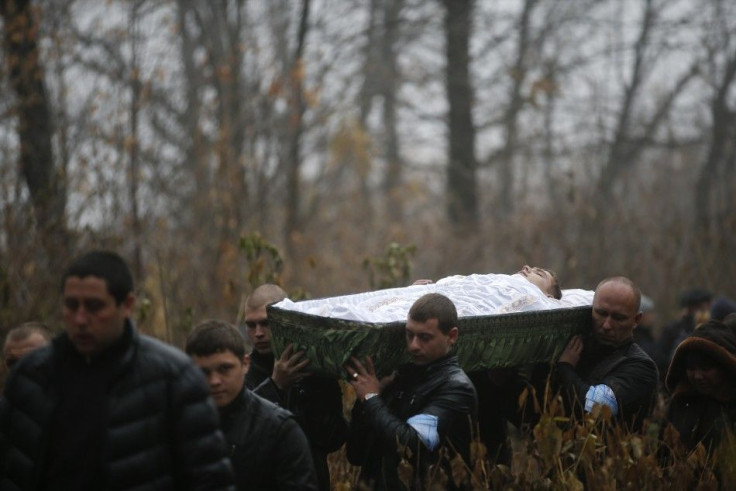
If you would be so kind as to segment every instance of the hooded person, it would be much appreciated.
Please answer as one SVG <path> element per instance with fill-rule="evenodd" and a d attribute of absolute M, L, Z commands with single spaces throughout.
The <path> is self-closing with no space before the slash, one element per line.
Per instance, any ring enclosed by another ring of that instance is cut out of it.
<path fill-rule="evenodd" d="M 688 449 L 694 449 L 701 441 L 708 449 L 715 448 L 726 431 L 733 431 L 736 420 L 736 327 L 732 322 L 727 323 L 711 320 L 698 327 L 690 336 L 680 343 L 676 349 L 666 377 L 666 388 L 673 394 L 667 412 L 667 420 L 679 432 L 681 440 Z"/>

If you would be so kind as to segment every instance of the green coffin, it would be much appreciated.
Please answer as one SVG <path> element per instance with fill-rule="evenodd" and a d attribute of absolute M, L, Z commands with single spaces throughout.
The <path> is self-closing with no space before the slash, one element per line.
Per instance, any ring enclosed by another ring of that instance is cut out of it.
<path fill-rule="evenodd" d="M 503 367 L 518 366 L 531 363 L 550 361 L 558 356 L 572 335 L 589 331 L 591 320 L 591 306 L 573 308 L 460 318 L 458 327 L 460 332 L 458 341 L 454 349 L 461 365 L 467 371 Z M 288 343 L 293 343 L 298 350 L 303 350 L 311 361 L 309 368 L 313 372 L 338 378 L 345 376 L 344 364 L 352 355 L 361 358 L 371 355 L 379 375 L 389 374 L 398 365 L 408 361 L 405 348 L 404 331 L 405 322 L 379 323 L 367 323 L 317 316 L 268 306 L 268 315 L 274 352 L 278 357 Z"/>

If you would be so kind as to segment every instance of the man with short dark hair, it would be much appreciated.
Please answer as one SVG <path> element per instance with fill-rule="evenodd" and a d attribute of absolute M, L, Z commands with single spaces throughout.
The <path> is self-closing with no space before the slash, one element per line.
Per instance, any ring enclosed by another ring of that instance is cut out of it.
<path fill-rule="evenodd" d="M 209 385 L 211 394 L 219 410 L 223 432 L 231 449 L 230 458 L 235 472 L 236 482 L 239 490 L 317 490 L 316 477 L 307 439 L 291 413 L 254 394 L 244 386 L 244 380 L 249 368 L 249 358 L 245 350 L 245 341 L 237 328 L 223 321 L 211 320 L 197 325 L 187 338 L 185 350 L 204 373 Z"/>
<path fill-rule="evenodd" d="M 642 315 L 640 310 L 641 292 L 630 279 L 619 276 L 605 279 L 599 283 L 595 291 L 592 309 L 592 333 L 587 339 L 577 335 L 572 338 L 559 358 L 555 368 L 555 375 L 569 408 L 579 414 L 593 412 L 597 406 L 606 406 L 614 418 L 634 430 L 640 429 L 643 421 L 651 413 L 656 397 L 658 375 L 655 363 L 633 340 L 633 333 Z"/>
<path fill-rule="evenodd" d="M 411 307 L 406 325 L 406 348 L 413 362 L 399 367 L 395 375 L 379 382 L 370 357 L 363 363 L 353 357 L 346 367 L 357 395 L 347 447 L 347 457 L 352 464 L 361 466 L 360 480 L 377 489 L 398 489 L 402 487 L 398 471 L 400 460 L 405 457 L 413 467 L 414 472 L 410 489 L 423 488 L 432 484 L 425 479 L 430 465 L 439 462 L 448 480 L 447 486 L 452 489 L 454 485 L 448 459 L 441 459 L 440 449 L 445 446 L 449 451 L 449 458 L 453 458 L 456 451 L 470 466 L 470 446 L 476 415 L 477 400 L 472 383 L 459 366 L 456 357 L 451 351 L 458 338 L 457 313 L 453 302 L 441 294 L 431 293 L 420 297 Z M 402 455 L 397 446 L 410 450 Z"/>
<path fill-rule="evenodd" d="M 255 289 L 243 304 L 241 314 L 246 327 L 246 333 L 254 348 L 251 354 L 251 365 L 246 378 L 246 386 L 258 395 L 291 411 L 306 435 L 309 442 L 320 490 L 330 490 L 330 478 L 326 455 L 339 449 L 345 441 L 347 434 L 347 423 L 344 419 L 342 405 L 342 392 L 337 380 L 310 374 L 304 370 L 309 361 L 301 351 L 294 353 L 292 344 L 288 346 L 277 360 L 273 354 L 271 343 L 271 331 L 268 321 L 267 306 L 286 298 L 286 294 L 278 285 L 264 284 Z"/>
<path fill-rule="evenodd" d="M 3 358 L 6 369 L 8 370 L 20 360 L 23 356 L 36 349 L 48 345 L 52 337 L 51 333 L 47 326 L 40 322 L 32 321 L 21 324 L 10 329 L 7 333 L 3 347 Z"/>
<path fill-rule="evenodd" d="M 223 437 L 218 428 L 217 416 L 201 372 L 184 353 L 149 337 L 138 334 L 130 319 L 134 302 L 132 275 L 125 261 L 112 251 L 93 251 L 73 260 L 62 278 L 62 315 L 67 330 L 49 345 L 25 356 L 10 373 L 0 414 L 0 441 L 4 441 L 0 457 L 0 489 L 27 490 L 59 490 L 140 489 L 187 490 L 232 489 L 232 472 Z"/>

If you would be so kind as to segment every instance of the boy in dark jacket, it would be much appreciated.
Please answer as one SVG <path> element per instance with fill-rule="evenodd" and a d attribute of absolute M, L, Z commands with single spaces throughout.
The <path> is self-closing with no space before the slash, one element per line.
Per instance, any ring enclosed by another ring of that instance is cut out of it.
<path fill-rule="evenodd" d="M 210 320 L 197 325 L 187 339 L 185 350 L 204 373 L 208 381 L 210 392 L 220 412 L 222 427 L 231 450 L 230 454 L 239 490 L 317 490 L 317 482 L 307 439 L 291 413 L 256 395 L 245 387 L 244 379 L 249 367 L 249 358 L 245 351 L 245 340 L 235 326 L 222 321 Z"/>

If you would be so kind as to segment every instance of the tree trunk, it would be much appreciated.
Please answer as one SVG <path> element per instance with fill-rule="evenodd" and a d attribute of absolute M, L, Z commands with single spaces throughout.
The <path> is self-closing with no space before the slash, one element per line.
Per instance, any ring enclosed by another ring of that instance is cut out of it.
<path fill-rule="evenodd" d="M 379 35 L 377 27 L 381 0 L 370 0 L 369 15 L 368 25 L 366 29 L 363 67 L 362 72 L 363 79 L 360 91 L 358 95 L 358 102 L 360 110 L 359 115 L 359 121 L 362 128 L 367 128 L 367 120 L 373 105 L 373 101 L 378 89 L 377 73 L 378 57 L 376 47 Z"/>
<path fill-rule="evenodd" d="M 301 140 L 303 129 L 303 116 L 306 108 L 303 96 L 303 84 L 304 72 L 302 59 L 308 28 L 308 21 L 310 6 L 310 0 L 303 0 L 297 42 L 290 73 L 291 97 L 291 116 L 289 120 L 289 136 L 286 168 L 287 172 L 287 185 L 285 239 L 288 257 L 295 262 L 297 238 L 301 230 L 300 205 Z M 295 270 L 298 279 L 298 266 Z"/>
<path fill-rule="evenodd" d="M 469 43 L 471 31 L 471 14 L 473 7 L 473 0 L 444 0 L 446 11 L 445 23 L 446 39 L 446 86 L 449 109 L 449 159 L 447 171 L 447 183 L 448 219 L 461 230 L 471 230 L 476 224 L 478 218 L 476 184 L 475 130 L 472 119 L 472 89 L 469 71 Z"/>
<path fill-rule="evenodd" d="M 504 124 L 506 136 L 504 146 L 501 152 L 499 163 L 500 197 L 496 212 L 499 217 L 503 218 L 507 216 L 513 211 L 514 203 L 514 164 L 518 143 L 518 120 L 524 104 L 522 96 L 522 88 L 526 80 L 528 47 L 530 35 L 530 25 L 531 15 L 538 0 L 526 0 L 520 17 L 516 59 L 511 73 L 512 81 L 509 96 L 509 104 L 504 115 Z"/>
<path fill-rule="evenodd" d="M 20 145 L 20 165 L 21 173 L 28 187 L 33 206 L 37 230 L 49 257 L 59 258 L 59 245 L 67 247 L 65 216 L 66 195 L 62 177 L 55 169 L 52 145 L 53 130 L 49 105 L 44 83 L 44 72 L 39 56 L 38 40 L 39 26 L 29 0 L 1 0 L 0 11 L 4 21 L 4 37 L 3 42 L 10 81 L 17 98 L 18 130 Z"/>
<path fill-rule="evenodd" d="M 141 88 L 140 75 L 137 62 L 138 36 L 137 28 L 138 12 L 141 0 L 137 0 L 131 7 L 129 23 L 129 34 L 131 42 L 131 65 L 129 82 L 130 86 L 129 145 L 129 197 L 131 209 L 131 221 L 133 249 L 133 258 L 132 263 L 134 276 L 139 279 L 143 279 L 142 240 L 142 227 L 138 199 L 138 192 L 140 173 L 140 160 L 139 156 L 140 150 L 138 124 L 141 96 Z"/>
<path fill-rule="evenodd" d="M 699 228 L 699 232 L 708 232 L 712 221 L 711 207 L 713 189 L 717 187 L 720 172 L 725 174 L 730 164 L 729 145 L 735 146 L 734 141 L 736 134 L 736 112 L 728 107 L 729 95 L 736 80 L 736 52 L 731 54 L 711 104 L 712 130 L 707 156 L 702 168 L 696 185 L 695 194 L 696 222 Z"/>
<path fill-rule="evenodd" d="M 398 32 L 399 14 L 403 4 L 403 0 L 387 0 L 384 7 L 384 34 L 382 42 L 382 63 L 384 75 L 382 79 L 383 113 L 383 119 L 385 135 L 386 161 L 387 166 L 384 184 L 384 192 L 387 197 L 387 210 L 392 222 L 400 221 L 403 215 L 403 205 L 400 190 L 402 179 L 402 163 L 400 155 L 399 140 L 397 126 L 397 105 L 396 96 L 398 77 L 396 46 Z"/>

